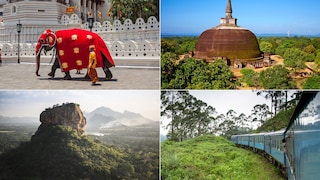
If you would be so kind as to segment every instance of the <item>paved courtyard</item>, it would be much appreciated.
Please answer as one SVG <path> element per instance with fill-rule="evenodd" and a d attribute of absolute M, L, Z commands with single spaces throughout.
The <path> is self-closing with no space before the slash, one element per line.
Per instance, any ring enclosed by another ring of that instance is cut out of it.
<path fill-rule="evenodd" d="M 113 74 L 113 79 L 109 81 L 104 80 L 105 74 L 101 68 L 97 68 L 98 75 L 99 79 L 98 86 L 91 86 L 91 81 L 84 78 L 87 69 L 83 69 L 80 74 L 76 74 L 76 70 L 69 71 L 73 80 L 63 80 L 64 74 L 58 68 L 54 79 L 53 79 L 47 75 L 51 70 L 51 64 L 47 64 L 41 63 L 39 72 L 40 78 L 35 75 L 36 66 L 35 63 L 2 63 L 0 66 L 0 89 L 13 89 L 11 90 L 20 89 L 90 89 L 97 90 L 120 89 L 159 89 L 160 85 L 160 67 L 140 66 L 119 66 L 111 68 L 110 69 Z"/>

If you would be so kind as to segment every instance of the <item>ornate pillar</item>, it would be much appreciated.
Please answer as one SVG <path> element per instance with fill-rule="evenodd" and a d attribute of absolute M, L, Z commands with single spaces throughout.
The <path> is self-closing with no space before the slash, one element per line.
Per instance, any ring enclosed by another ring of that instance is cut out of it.
<path fill-rule="evenodd" d="M 82 12 L 83 14 L 84 22 L 87 22 L 87 0 L 82 0 L 83 4 L 82 2 L 83 6 Z"/>
<path fill-rule="evenodd" d="M 92 14 L 94 18 L 94 21 L 97 21 L 97 4 L 94 0 L 93 5 L 93 10 Z"/>

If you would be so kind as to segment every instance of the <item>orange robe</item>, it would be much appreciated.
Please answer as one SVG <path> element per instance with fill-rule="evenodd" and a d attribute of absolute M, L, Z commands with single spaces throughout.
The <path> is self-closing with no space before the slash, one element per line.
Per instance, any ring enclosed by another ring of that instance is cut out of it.
<path fill-rule="evenodd" d="M 97 82 L 98 80 L 97 72 L 95 68 L 96 68 L 97 62 L 96 57 L 96 53 L 93 51 L 91 51 L 89 55 L 88 73 L 89 76 L 93 84 Z"/>

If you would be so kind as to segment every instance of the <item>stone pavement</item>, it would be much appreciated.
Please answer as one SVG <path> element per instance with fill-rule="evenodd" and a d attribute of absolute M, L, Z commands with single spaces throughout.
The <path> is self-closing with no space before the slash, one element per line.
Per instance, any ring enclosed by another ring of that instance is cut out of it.
<path fill-rule="evenodd" d="M 39 73 L 42 76 L 38 77 L 35 75 L 36 63 L 2 63 L 0 66 L 0 90 L 10 89 L 14 90 L 19 89 L 52 89 L 56 90 L 71 89 L 90 89 L 94 90 L 123 89 L 160 89 L 160 67 L 140 66 L 117 66 L 110 69 L 113 74 L 113 79 L 109 81 L 104 80 L 105 75 L 102 68 L 97 68 L 97 71 L 99 79 L 98 86 L 91 86 L 91 81 L 84 78 L 87 69 L 82 70 L 80 75 L 76 74 L 76 70 L 69 71 L 73 80 L 63 80 L 64 74 L 58 68 L 54 79 L 52 79 L 47 75 L 51 70 L 51 64 L 41 63 Z"/>

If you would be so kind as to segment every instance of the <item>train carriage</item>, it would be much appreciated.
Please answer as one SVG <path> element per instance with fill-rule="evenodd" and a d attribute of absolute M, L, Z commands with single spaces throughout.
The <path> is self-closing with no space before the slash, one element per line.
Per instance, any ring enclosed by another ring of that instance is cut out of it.
<path fill-rule="evenodd" d="M 285 157 L 284 154 L 284 148 L 282 144 L 282 142 L 284 130 L 279 130 L 281 131 L 278 131 L 267 133 L 264 135 L 265 141 L 265 147 L 264 151 L 274 158 L 277 162 L 273 162 L 278 165 L 280 164 L 282 165 L 286 164 L 284 162 Z"/>
<path fill-rule="evenodd" d="M 308 180 L 319 179 L 320 175 L 320 130 L 320 91 L 304 91 L 294 112 L 286 129 L 274 132 L 266 133 L 252 134 L 236 135 L 232 136 L 232 140 L 235 144 L 240 145 L 253 150 L 256 152 L 262 153 L 273 160 L 272 161 L 282 169 L 286 168 L 286 174 L 289 180 L 301 180 L 299 179 Z"/>
<path fill-rule="evenodd" d="M 300 180 L 298 179 L 308 180 L 319 179 L 320 175 L 320 170 L 319 172 L 320 164 L 320 108 L 320 92 L 304 92 L 299 103 L 298 104 L 294 113 L 286 130 L 284 134 L 286 141 L 286 160 L 288 179 L 291 180 Z"/>

